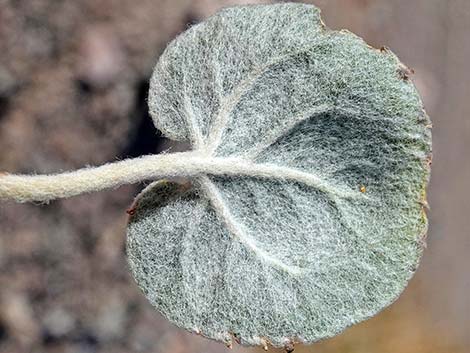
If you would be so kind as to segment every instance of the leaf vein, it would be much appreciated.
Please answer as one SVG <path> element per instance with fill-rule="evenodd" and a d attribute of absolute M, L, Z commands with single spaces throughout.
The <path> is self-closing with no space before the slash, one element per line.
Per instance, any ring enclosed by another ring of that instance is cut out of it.
<path fill-rule="evenodd" d="M 205 192 L 206 197 L 210 200 L 213 208 L 217 215 L 225 225 L 231 234 L 241 243 L 254 253 L 258 258 L 271 265 L 292 275 L 299 275 L 305 272 L 305 269 L 300 267 L 286 264 L 268 253 L 257 245 L 255 240 L 248 235 L 245 230 L 244 227 L 232 214 L 229 207 L 224 200 L 217 187 L 208 177 L 201 177 L 200 182 L 202 187 Z"/>
<path fill-rule="evenodd" d="M 213 154 L 218 147 L 221 141 L 223 132 L 227 125 L 232 112 L 243 96 L 254 84 L 259 77 L 270 68 L 282 62 L 287 59 L 300 54 L 306 51 L 312 47 L 312 45 L 310 45 L 294 52 L 276 57 L 264 65 L 251 71 L 246 79 L 241 81 L 236 87 L 232 89 L 231 93 L 222 100 L 219 111 L 209 131 L 206 146 L 206 150 L 208 154 Z"/>

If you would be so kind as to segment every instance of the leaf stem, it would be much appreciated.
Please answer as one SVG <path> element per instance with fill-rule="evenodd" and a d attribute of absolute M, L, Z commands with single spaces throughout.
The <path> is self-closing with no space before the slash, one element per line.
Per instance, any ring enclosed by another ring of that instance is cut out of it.
<path fill-rule="evenodd" d="M 95 167 L 89 167 L 61 174 L 43 175 L 26 175 L 0 174 L 0 200 L 12 199 L 18 202 L 30 202 L 34 201 L 47 202 L 55 199 L 69 197 L 110 188 L 115 188 L 125 184 L 131 184 L 146 180 L 177 176 L 182 176 L 194 168 L 194 152 L 182 152 L 170 154 L 150 155 L 134 159 L 128 159 Z"/>
<path fill-rule="evenodd" d="M 115 188 L 125 184 L 132 184 L 147 180 L 153 180 L 172 177 L 188 177 L 192 178 L 209 175 L 242 176 L 283 181 L 293 181 L 316 189 L 327 194 L 333 198 L 349 198 L 366 197 L 360 192 L 330 184 L 315 174 L 297 169 L 268 163 L 256 163 L 247 159 L 232 157 L 213 157 L 205 155 L 198 151 L 143 156 L 135 159 L 129 159 L 96 167 L 90 167 L 60 174 L 46 175 L 28 175 L 0 174 L 0 200 L 12 199 L 18 202 L 29 202 L 33 201 L 46 202 L 56 199 L 69 197 L 110 188 Z"/>

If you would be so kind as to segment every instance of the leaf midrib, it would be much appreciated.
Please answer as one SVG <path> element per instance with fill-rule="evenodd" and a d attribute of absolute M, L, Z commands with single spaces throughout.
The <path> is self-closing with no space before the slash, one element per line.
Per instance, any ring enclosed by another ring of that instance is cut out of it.
<path fill-rule="evenodd" d="M 184 106 L 186 121 L 190 135 L 189 140 L 194 143 L 195 154 L 199 154 L 210 165 L 203 174 L 196 177 L 202 190 L 220 219 L 225 225 L 230 233 L 260 258 L 271 265 L 285 271 L 291 275 L 299 275 L 305 272 L 305 269 L 284 263 L 257 246 L 256 241 L 246 234 L 244 225 L 232 215 L 230 208 L 224 200 L 218 186 L 207 176 L 211 175 L 248 176 L 253 177 L 275 179 L 298 182 L 323 192 L 336 204 L 338 198 L 365 197 L 360 193 L 342 189 L 329 184 L 316 175 L 293 168 L 284 167 L 273 164 L 266 164 L 254 163 L 253 160 L 257 155 L 300 122 L 308 118 L 309 114 L 304 112 L 291 124 L 284 126 L 284 130 L 276 131 L 269 138 L 267 146 L 258 146 L 245 152 L 244 158 L 222 157 L 215 157 L 214 154 L 222 140 L 223 132 L 228 124 L 231 114 L 241 99 L 250 89 L 261 75 L 271 67 L 289 58 L 309 50 L 313 45 L 272 59 L 265 65 L 254 69 L 245 80 L 241 81 L 232 91 L 229 95 L 221 99 L 219 111 L 205 139 L 202 135 L 201 129 L 192 113 L 191 101 L 184 91 Z M 322 104 L 310 109 L 318 113 L 329 111 L 332 107 Z"/>

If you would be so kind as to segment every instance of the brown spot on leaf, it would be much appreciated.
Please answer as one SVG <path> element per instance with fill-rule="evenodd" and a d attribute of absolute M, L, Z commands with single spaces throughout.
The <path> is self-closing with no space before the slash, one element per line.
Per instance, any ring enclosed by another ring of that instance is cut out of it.
<path fill-rule="evenodd" d="M 431 167 L 432 163 L 432 154 L 430 154 L 426 157 L 425 162 L 429 169 Z"/>
<path fill-rule="evenodd" d="M 132 207 L 134 208 L 127 209 L 126 212 L 127 214 L 131 216 L 135 215 L 136 211 L 136 208 Z"/>
<path fill-rule="evenodd" d="M 232 336 L 235 341 L 239 344 L 241 344 L 241 338 L 240 334 L 236 333 L 231 333 Z"/>
<path fill-rule="evenodd" d="M 294 350 L 294 344 L 291 342 L 287 343 L 284 347 L 284 348 L 286 352 L 287 353 L 292 353 Z"/>
<path fill-rule="evenodd" d="M 428 211 L 429 209 L 429 205 L 426 199 L 423 199 L 419 201 L 419 202 L 423 208 L 427 209 Z"/>
<path fill-rule="evenodd" d="M 415 72 L 413 69 L 409 68 L 402 64 L 400 64 L 400 66 L 398 70 L 398 73 L 401 79 L 405 81 L 409 81 L 411 77 Z"/>

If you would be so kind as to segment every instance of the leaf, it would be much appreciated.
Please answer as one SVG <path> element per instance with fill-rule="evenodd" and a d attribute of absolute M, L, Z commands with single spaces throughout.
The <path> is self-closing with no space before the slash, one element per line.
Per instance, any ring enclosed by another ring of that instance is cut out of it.
<path fill-rule="evenodd" d="M 190 186 L 161 181 L 149 187 L 136 199 L 136 210 L 129 222 L 127 252 L 133 275 L 152 305 L 176 325 L 229 344 L 233 338 L 243 344 L 285 346 L 295 342 L 312 342 L 335 335 L 351 325 L 372 316 L 395 300 L 416 269 L 422 252 L 427 223 L 423 209 L 425 187 L 428 181 L 431 138 L 428 120 L 416 89 L 403 72 L 404 67 L 389 50 L 374 50 L 348 31 L 332 31 L 324 28 L 315 6 L 299 4 L 279 4 L 228 8 L 188 30 L 170 44 L 158 62 L 151 81 L 149 105 L 156 126 L 170 138 L 189 141 L 195 153 L 210 161 L 193 179 Z M 230 173 L 221 172 L 222 164 L 230 166 Z"/>

